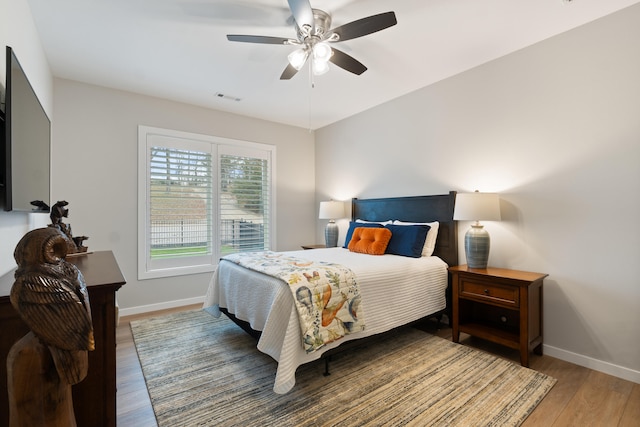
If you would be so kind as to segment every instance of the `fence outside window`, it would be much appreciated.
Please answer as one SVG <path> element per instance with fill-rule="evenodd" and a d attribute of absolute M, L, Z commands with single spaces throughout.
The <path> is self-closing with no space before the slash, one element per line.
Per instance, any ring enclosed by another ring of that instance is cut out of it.
<path fill-rule="evenodd" d="M 181 248 L 190 247 L 196 248 L 200 247 L 206 248 L 211 239 L 208 233 L 207 219 L 178 219 L 176 220 L 154 220 L 151 225 L 152 230 L 151 249 Z M 221 221 L 220 234 L 220 240 L 223 246 L 230 248 L 233 252 L 253 250 L 265 250 L 265 243 L 264 224 L 242 219 L 226 219 Z"/>

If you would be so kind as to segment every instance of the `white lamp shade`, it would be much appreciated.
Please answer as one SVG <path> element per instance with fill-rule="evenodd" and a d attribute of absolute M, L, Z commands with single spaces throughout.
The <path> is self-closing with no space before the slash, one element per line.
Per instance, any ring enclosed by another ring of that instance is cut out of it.
<path fill-rule="evenodd" d="M 473 193 L 467 193 L 457 194 L 455 202 L 454 216 L 453 220 L 492 221 L 501 221 L 499 198 L 497 194 L 493 193 L 485 193 L 475 192 Z"/>
<path fill-rule="evenodd" d="M 320 202 L 319 219 L 334 219 L 343 218 L 345 215 L 344 203 L 339 201 L 327 201 L 323 202 Z"/>

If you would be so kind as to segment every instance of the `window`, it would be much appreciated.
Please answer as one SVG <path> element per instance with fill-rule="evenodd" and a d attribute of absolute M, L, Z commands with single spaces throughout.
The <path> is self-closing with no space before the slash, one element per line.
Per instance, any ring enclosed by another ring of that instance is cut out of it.
<path fill-rule="evenodd" d="M 142 279 L 212 271 L 221 256 L 236 252 L 270 249 L 273 243 L 273 200 L 272 181 L 275 147 L 267 145 L 141 126 L 139 130 L 139 199 L 138 222 L 139 226 L 138 277 Z"/>

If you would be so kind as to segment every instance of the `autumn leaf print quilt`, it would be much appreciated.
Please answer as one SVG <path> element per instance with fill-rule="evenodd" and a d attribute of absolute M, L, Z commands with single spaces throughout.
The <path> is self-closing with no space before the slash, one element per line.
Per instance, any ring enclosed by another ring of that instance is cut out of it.
<path fill-rule="evenodd" d="M 310 353 L 349 334 L 364 330 L 365 326 L 360 294 L 355 274 L 348 268 L 339 264 L 306 260 L 275 252 L 267 251 L 233 254 L 222 258 L 246 268 L 281 279 L 290 287 L 297 310 L 302 334 L 302 344 L 305 351 Z"/>

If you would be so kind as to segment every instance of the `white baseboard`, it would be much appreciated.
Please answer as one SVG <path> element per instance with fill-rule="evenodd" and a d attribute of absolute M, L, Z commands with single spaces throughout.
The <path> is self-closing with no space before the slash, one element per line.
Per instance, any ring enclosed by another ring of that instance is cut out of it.
<path fill-rule="evenodd" d="M 607 362 L 579 354 L 555 347 L 543 344 L 543 350 L 544 354 L 562 360 L 607 374 L 636 383 L 640 384 L 640 371 L 627 368 Z"/>
<path fill-rule="evenodd" d="M 204 303 L 204 296 L 200 296 L 202 297 L 197 297 L 179 300 L 170 301 L 154 304 L 119 309 L 119 316 L 121 317 L 145 313 L 157 311 L 179 307 L 191 305 Z"/>

